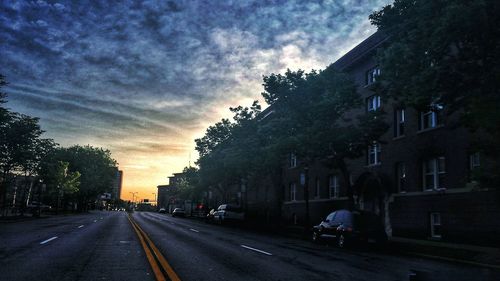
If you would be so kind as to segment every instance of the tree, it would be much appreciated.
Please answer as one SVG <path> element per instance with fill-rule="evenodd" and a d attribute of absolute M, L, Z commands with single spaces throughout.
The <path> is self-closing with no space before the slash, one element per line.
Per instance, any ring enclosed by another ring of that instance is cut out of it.
<path fill-rule="evenodd" d="M 442 0 L 432 1 L 396 0 L 395 2 L 370 15 L 370 21 L 389 37 L 387 44 L 379 53 L 378 58 L 382 69 L 381 82 L 377 90 L 382 94 L 419 109 L 427 109 L 437 104 L 444 106 L 449 114 L 458 112 L 462 117 L 463 123 L 474 132 L 478 132 L 481 140 L 477 143 L 481 149 L 488 152 L 494 163 L 489 181 L 500 183 L 499 166 L 500 149 L 497 143 L 500 138 L 500 96 L 498 92 L 500 85 L 500 30 L 499 26 L 500 2 L 493 0 Z"/>
<path fill-rule="evenodd" d="M 350 206 L 354 207 L 353 193 L 350 181 L 350 172 L 346 160 L 359 158 L 370 144 L 379 140 L 380 136 L 387 130 L 388 126 L 382 117 L 383 112 L 356 113 L 356 109 L 362 105 L 362 101 L 357 91 L 357 85 L 348 75 L 336 71 L 332 66 L 321 72 L 314 71 L 307 73 L 301 71 L 293 72 L 287 71 L 284 76 L 274 74 L 264 78 L 266 93 L 262 96 L 270 97 L 275 114 L 267 124 L 265 130 L 271 140 L 267 148 L 284 158 L 287 153 L 293 153 L 302 158 L 306 164 L 319 159 L 330 166 L 340 170 L 347 188 Z"/>
<path fill-rule="evenodd" d="M 2 105 L 6 103 L 6 98 L 7 94 L 2 91 L 2 88 L 6 86 L 8 84 L 5 78 L 1 73 L 0 76 L 0 126 L 3 126 L 9 118 L 9 111 Z"/>
<path fill-rule="evenodd" d="M 57 161 L 57 163 L 53 166 L 54 170 L 50 172 L 52 172 L 54 188 L 52 189 L 52 193 L 56 198 L 56 212 L 58 212 L 61 204 L 60 203 L 61 197 L 64 197 L 64 195 L 71 195 L 79 191 L 79 186 L 80 184 L 79 179 L 81 175 L 78 171 L 74 172 L 69 172 L 69 162 Z"/>
<path fill-rule="evenodd" d="M 18 190 L 18 196 L 21 200 L 20 208 L 22 213 L 32 192 L 33 182 L 33 177 L 39 174 L 42 161 L 53 149 L 56 145 L 52 139 L 47 139 L 41 138 L 44 131 L 40 129 L 39 120 L 40 119 L 26 115 L 12 112 L 3 106 L 6 102 L 6 94 L 0 91 L 0 168 L 1 172 L 0 177 L 1 186 L 0 191 L 4 208 L 8 187 L 15 176 L 24 176 L 25 182 L 24 186 Z M 0 73 L 0 89 L 8 84 Z"/>
<path fill-rule="evenodd" d="M 52 189 L 57 188 L 57 184 L 55 180 L 53 171 L 58 171 L 57 165 L 60 161 L 68 163 L 67 169 L 69 174 L 78 172 L 80 174 L 79 181 L 80 183 L 78 191 L 73 194 L 72 198 L 77 201 L 79 210 L 87 210 L 88 204 L 93 203 L 98 196 L 110 189 L 116 176 L 115 169 L 117 162 L 112 158 L 109 150 L 88 146 L 82 146 L 76 145 L 68 148 L 59 148 L 55 150 L 47 164 L 43 169 L 43 176 L 45 181 L 49 183 Z"/>
<path fill-rule="evenodd" d="M 185 167 L 183 170 L 183 175 L 177 184 L 178 190 L 178 198 L 184 200 L 190 200 L 195 201 L 201 199 L 201 192 L 200 188 L 199 181 L 198 169 L 194 167 Z"/>
<path fill-rule="evenodd" d="M 250 107 L 244 107 L 240 106 L 229 109 L 234 113 L 233 122 L 227 119 L 223 119 L 214 125 L 208 128 L 204 137 L 195 140 L 196 144 L 196 148 L 200 155 L 197 163 L 200 167 L 199 173 L 202 186 L 210 186 L 219 191 L 225 201 L 229 199 L 228 197 L 231 186 L 239 183 L 241 179 L 252 173 L 257 165 L 253 161 L 259 153 L 255 151 L 260 147 L 256 144 L 257 132 L 257 124 L 256 117 L 260 112 L 260 104 L 255 100 Z"/>

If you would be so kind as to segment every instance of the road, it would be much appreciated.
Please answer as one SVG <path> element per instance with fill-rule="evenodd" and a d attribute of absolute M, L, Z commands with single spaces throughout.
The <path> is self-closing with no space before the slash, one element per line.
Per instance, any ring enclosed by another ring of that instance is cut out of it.
<path fill-rule="evenodd" d="M 238 227 L 207 224 L 198 220 L 182 218 L 173 218 L 169 215 L 155 213 L 139 212 L 132 214 L 131 218 L 144 233 L 143 241 L 150 240 L 155 247 L 148 246 L 146 252 L 126 212 L 94 212 L 84 215 L 57 217 L 16 223 L 0 224 L 0 280 L 155 280 L 155 273 L 149 262 L 147 251 L 153 252 L 156 247 L 180 280 L 385 280 L 409 280 L 409 271 L 417 271 L 428 280 L 500 280 L 500 270 L 387 253 L 373 250 L 339 249 L 292 238 L 247 231 Z"/>

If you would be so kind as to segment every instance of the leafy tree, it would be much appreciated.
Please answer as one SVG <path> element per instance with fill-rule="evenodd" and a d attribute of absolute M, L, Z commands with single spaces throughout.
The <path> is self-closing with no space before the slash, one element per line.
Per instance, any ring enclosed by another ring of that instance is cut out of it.
<path fill-rule="evenodd" d="M 194 167 L 185 167 L 183 170 L 183 175 L 177 185 L 178 189 L 178 198 L 185 200 L 189 200 L 196 201 L 201 199 L 201 194 L 202 190 L 200 189 L 198 169 Z"/>
<path fill-rule="evenodd" d="M 370 15 L 370 21 L 389 37 L 387 44 L 379 53 L 379 59 L 382 70 L 381 82 L 378 89 L 381 93 L 418 108 L 428 108 L 432 104 L 442 104 L 450 115 L 459 111 L 464 123 L 473 131 L 477 131 L 481 137 L 479 144 L 492 157 L 494 166 L 489 179 L 500 183 L 499 166 L 500 149 L 497 143 L 500 138 L 500 96 L 498 92 L 500 85 L 500 30 L 499 26 L 500 2 L 493 0 L 440 0 L 432 1 L 396 0 L 395 2 Z"/>
<path fill-rule="evenodd" d="M 292 152 L 303 159 L 306 165 L 314 160 L 321 160 L 328 165 L 340 170 L 346 185 L 351 207 L 354 203 L 352 188 L 350 184 L 350 173 L 347 163 L 347 159 L 355 159 L 362 156 L 368 145 L 377 140 L 387 129 L 387 125 L 382 117 L 383 112 L 357 113 L 356 110 L 362 105 L 362 101 L 357 91 L 357 84 L 347 75 L 336 71 L 333 67 L 329 67 L 325 71 L 306 73 L 302 71 L 293 72 L 287 71 L 284 76 L 274 74 L 264 78 L 266 93 L 264 97 L 272 97 L 272 106 L 275 113 L 271 120 L 267 123 L 265 133 L 269 134 L 270 140 L 268 149 L 284 158 L 287 154 Z"/>
<path fill-rule="evenodd" d="M 0 74 L 0 126 L 4 126 L 3 125 L 9 118 L 9 111 L 3 106 L 6 102 L 6 99 L 5 101 L 7 94 L 1 90 L 1 89 L 7 85 L 7 82 L 2 74 Z"/>
<path fill-rule="evenodd" d="M 13 178 L 17 175 L 22 175 L 26 178 L 24 187 L 18 190 L 21 200 L 21 212 L 23 212 L 27 198 L 31 195 L 33 184 L 32 177 L 38 175 L 43 160 L 56 145 L 52 139 L 47 139 L 41 138 L 43 132 L 40 127 L 39 123 L 39 119 L 26 115 L 12 112 L 3 106 L 6 102 L 6 94 L 0 91 L 0 168 L 1 172 L 0 177 L 1 186 L 0 193 L 3 198 L 3 204 L 5 207 L 5 202 L 7 189 Z M 4 76 L 0 75 L 0 89 L 8 83 L 5 80 Z"/>
<path fill-rule="evenodd" d="M 80 181 L 79 183 L 80 174 L 78 171 L 74 172 L 69 172 L 69 162 L 57 161 L 57 163 L 52 166 L 54 170 L 52 171 L 53 183 L 64 193 L 68 194 L 72 194 L 79 191 Z"/>
<path fill-rule="evenodd" d="M 233 122 L 227 119 L 225 119 L 208 128 L 204 137 L 195 140 L 196 144 L 196 148 L 200 155 L 200 157 L 197 163 L 200 167 L 199 173 L 201 185 L 206 186 L 211 186 L 218 191 L 223 196 L 224 200 L 228 200 L 229 191 L 232 185 L 238 184 L 243 178 L 254 171 L 256 166 L 253 160 L 258 153 L 256 151 L 259 147 L 255 142 L 257 135 L 257 124 L 256 117 L 260 112 L 260 106 L 256 100 L 250 107 L 244 107 L 240 106 L 229 109 L 234 113 Z"/>
<path fill-rule="evenodd" d="M 115 172 L 117 163 L 111 156 L 110 151 L 102 148 L 98 148 L 90 146 L 81 146 L 77 145 L 67 148 L 59 148 L 55 150 L 47 166 L 44 167 L 44 178 L 49 182 L 53 182 L 52 187 L 58 187 L 54 184 L 53 177 L 54 173 L 50 171 L 57 171 L 57 166 L 60 161 L 68 163 L 68 174 L 77 173 L 81 175 L 78 179 L 80 183 L 78 191 L 73 194 L 73 199 L 78 201 L 78 210 L 86 210 L 89 203 L 93 203 L 98 196 L 104 192 L 109 191 L 116 176 Z M 56 164 L 56 168 L 52 167 Z"/>

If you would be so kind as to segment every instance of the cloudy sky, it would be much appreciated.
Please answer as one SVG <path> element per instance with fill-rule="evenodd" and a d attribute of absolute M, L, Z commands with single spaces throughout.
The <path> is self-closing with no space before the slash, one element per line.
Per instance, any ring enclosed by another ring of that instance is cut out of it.
<path fill-rule="evenodd" d="M 368 22 L 368 14 L 393 1 L 386 0 L 272 1 L 217 0 L 203 1 L 11 1 L 0 2 L 0 72 L 8 78 L 8 107 L 15 111 L 39 117 L 46 136 L 64 146 L 88 144 L 108 148 L 124 172 L 123 199 L 130 199 L 130 191 L 139 191 L 139 198 L 152 198 L 158 184 L 166 184 L 168 176 L 188 165 L 191 153 L 191 164 L 198 158 L 194 149 L 194 139 L 202 136 L 208 126 L 229 115 L 229 106 L 250 105 L 252 100 L 259 99 L 262 88 L 262 75 L 300 69 L 323 69 L 376 30 Z"/>

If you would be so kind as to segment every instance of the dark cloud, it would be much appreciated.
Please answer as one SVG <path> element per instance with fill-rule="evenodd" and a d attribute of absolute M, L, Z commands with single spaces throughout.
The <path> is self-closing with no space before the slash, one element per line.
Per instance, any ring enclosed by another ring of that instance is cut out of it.
<path fill-rule="evenodd" d="M 323 68 L 375 31 L 368 21 L 368 15 L 374 10 L 388 4 L 389 0 L 365 1 L 361 0 L 319 1 L 286 0 L 268 1 L 193 1 L 189 0 L 167 1 L 47 1 L 0 1 L 0 71 L 9 81 L 9 106 L 14 110 L 40 117 L 42 125 L 57 142 L 67 144 L 83 142 L 111 147 L 121 156 L 127 151 L 142 153 L 157 153 L 161 151 L 171 151 L 176 155 L 193 148 L 193 136 L 200 136 L 206 127 L 228 113 L 227 108 L 259 98 L 262 75 L 293 69 Z M 188 145 L 179 146 L 180 141 Z"/>

